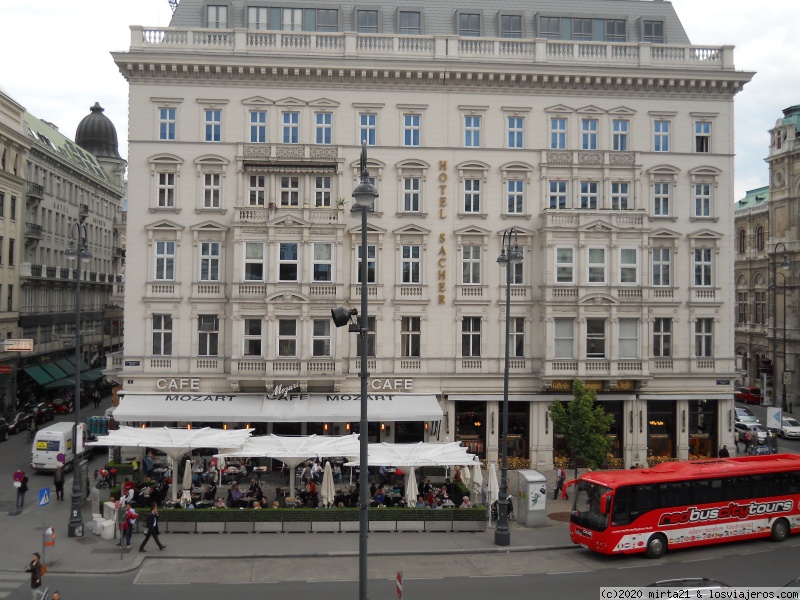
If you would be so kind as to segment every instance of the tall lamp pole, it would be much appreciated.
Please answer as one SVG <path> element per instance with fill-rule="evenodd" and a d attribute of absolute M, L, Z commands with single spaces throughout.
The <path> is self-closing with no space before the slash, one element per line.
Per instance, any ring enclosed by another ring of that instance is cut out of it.
<path fill-rule="evenodd" d="M 359 333 L 360 345 L 360 369 L 359 374 L 361 386 L 360 403 L 360 417 L 359 440 L 360 444 L 359 505 L 359 600 L 367 600 L 367 584 L 368 580 L 367 563 L 368 513 L 369 504 L 368 463 L 368 334 L 369 327 L 368 320 L 368 213 L 379 195 L 375 187 L 369 180 L 369 173 L 367 169 L 367 145 L 365 140 L 362 144 L 360 163 L 361 178 L 352 195 L 356 203 L 352 211 L 361 211 L 361 255 L 360 268 L 361 290 L 361 312 L 360 325 L 353 323 L 349 325 L 349 332 Z M 332 318 L 336 327 L 341 327 L 349 323 L 350 318 L 358 314 L 358 310 L 338 307 L 331 310 Z"/>
<path fill-rule="evenodd" d="M 786 353 L 786 281 L 784 272 L 778 273 L 777 253 L 779 246 L 783 252 L 783 258 L 780 264 L 781 269 L 788 270 L 790 266 L 785 244 L 781 242 L 777 242 L 773 249 L 773 256 L 772 260 L 773 264 L 772 292 L 773 324 L 773 389 L 772 393 L 774 405 L 777 399 L 776 389 L 778 378 L 777 343 L 777 277 L 779 273 L 783 279 L 784 306 L 783 319 L 783 347 L 784 351 L 783 362 L 783 370 L 785 373 Z M 782 411 L 788 411 L 785 386 L 782 379 Z"/>
<path fill-rule="evenodd" d="M 75 317 L 75 360 L 76 366 L 74 396 L 73 404 L 74 408 L 73 439 L 73 481 L 71 501 L 71 511 L 68 526 L 68 537 L 83 537 L 83 524 L 81 511 L 82 497 L 81 481 L 82 481 L 80 458 L 77 450 L 82 447 L 82 441 L 78 437 L 79 432 L 81 396 L 80 381 L 82 359 L 81 352 L 81 269 L 82 263 L 87 263 L 92 256 L 89 250 L 86 235 L 86 228 L 81 219 L 72 223 L 71 232 L 71 238 L 64 256 L 69 260 L 76 260 Z"/>
<path fill-rule="evenodd" d="M 505 357 L 503 387 L 503 409 L 501 455 L 501 476 L 498 503 L 498 519 L 495 534 L 495 546 L 510 546 L 510 532 L 508 522 L 508 477 L 507 458 L 508 436 L 509 369 L 510 347 L 510 289 L 512 281 L 512 266 L 522 262 L 523 254 L 518 244 L 517 229 L 513 227 L 503 232 L 501 253 L 497 260 L 501 267 L 506 267 L 505 328 Z"/>

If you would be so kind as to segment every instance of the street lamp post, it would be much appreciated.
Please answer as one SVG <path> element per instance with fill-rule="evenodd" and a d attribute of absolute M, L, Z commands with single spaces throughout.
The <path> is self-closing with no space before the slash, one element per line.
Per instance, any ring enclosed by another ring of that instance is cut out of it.
<path fill-rule="evenodd" d="M 776 388 L 778 379 L 777 342 L 777 276 L 780 274 L 782 278 L 783 294 L 783 372 L 786 372 L 786 278 L 783 272 L 779 273 L 778 269 L 777 256 L 778 248 L 781 247 L 783 254 L 783 258 L 780 264 L 781 269 L 788 270 L 790 266 L 785 244 L 778 241 L 773 249 L 773 256 L 772 260 L 773 264 L 772 292 L 773 324 L 773 386 L 772 390 L 773 406 L 777 399 Z M 785 386 L 782 374 L 782 403 L 781 410 L 788 413 L 788 409 Z"/>
<path fill-rule="evenodd" d="M 81 481 L 81 467 L 78 449 L 82 447 L 82 441 L 78 437 L 79 432 L 81 396 L 80 381 L 82 359 L 81 354 L 81 269 L 82 263 L 87 263 L 91 258 L 86 237 L 86 228 L 81 219 L 72 223 L 70 244 L 65 253 L 65 257 L 69 260 L 76 260 L 75 317 L 75 359 L 76 367 L 73 405 L 74 409 L 73 438 L 73 481 L 71 501 L 71 511 L 68 526 L 68 537 L 83 537 L 83 524 L 81 510 L 82 498 Z"/>
<path fill-rule="evenodd" d="M 367 169 L 367 143 L 363 141 L 360 162 L 361 178 L 352 195 L 357 203 L 352 212 L 361 211 L 361 259 L 360 263 L 361 283 L 361 310 L 360 327 L 355 324 L 350 324 L 349 331 L 358 333 L 360 340 L 360 369 L 359 374 L 361 387 L 359 440 L 360 444 L 359 505 L 359 600 L 367 600 L 367 584 L 368 578 L 367 561 L 368 519 L 369 498 L 368 469 L 368 334 L 369 327 L 368 320 L 368 214 L 379 194 L 373 184 L 369 180 L 369 173 Z M 338 328 L 348 324 L 350 318 L 358 314 L 358 310 L 335 307 L 331 312 L 334 323 Z"/>
<path fill-rule="evenodd" d="M 518 244 L 517 229 L 513 227 L 503 232 L 501 253 L 497 260 L 501 267 L 506 267 L 505 328 L 505 357 L 503 387 L 503 409 L 501 455 L 501 476 L 498 503 L 498 518 L 495 533 L 495 545 L 502 546 L 510 546 L 510 532 L 508 524 L 508 473 L 507 462 L 508 428 L 509 375 L 510 339 L 510 289 L 512 281 L 512 266 L 523 261 L 523 254 Z"/>

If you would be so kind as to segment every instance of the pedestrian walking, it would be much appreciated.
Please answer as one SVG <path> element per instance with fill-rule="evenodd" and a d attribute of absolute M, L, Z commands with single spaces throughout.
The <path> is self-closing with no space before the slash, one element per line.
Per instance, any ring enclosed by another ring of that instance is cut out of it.
<path fill-rule="evenodd" d="M 54 484 L 56 492 L 56 496 L 57 500 L 63 501 L 64 497 L 64 465 L 62 462 L 58 462 L 56 468 L 54 472 Z"/>
<path fill-rule="evenodd" d="M 734 434 L 734 439 L 736 454 L 738 455 L 740 451 L 739 444 L 739 431 L 735 429 Z"/>
<path fill-rule="evenodd" d="M 723 445 L 718 452 L 718 457 L 723 458 L 728 458 L 730 455 L 726 445 L 724 443 Z"/>
<path fill-rule="evenodd" d="M 146 535 L 139 549 L 140 552 L 146 552 L 145 547 L 151 536 L 161 551 L 167 548 L 165 544 L 162 545 L 159 538 L 158 521 L 158 504 L 153 504 L 152 508 L 147 517 L 146 524 L 147 530 Z"/>
<path fill-rule="evenodd" d="M 41 594 L 38 591 L 42 584 L 42 577 L 45 571 L 44 571 L 43 566 L 40 560 L 41 556 L 38 552 L 34 552 L 31 561 L 25 570 L 31 574 L 31 580 L 32 600 L 37 600 Z"/>
<path fill-rule="evenodd" d="M 744 436 L 744 440 L 745 454 L 751 454 L 751 446 L 752 436 L 750 431 L 749 429 L 745 432 Z"/>
<path fill-rule="evenodd" d="M 553 499 L 556 500 L 560 494 L 562 490 L 565 479 L 565 474 L 562 468 L 557 467 L 556 472 L 556 479 L 554 489 Z"/>
<path fill-rule="evenodd" d="M 133 507 L 129 503 L 122 523 L 122 534 L 120 542 L 117 546 L 121 546 L 124 542 L 126 548 L 131 549 L 131 541 L 132 531 L 138 517 L 138 515 Z M 156 538 L 156 539 L 158 543 L 158 538 Z"/>
<path fill-rule="evenodd" d="M 22 509 L 24 505 L 25 494 L 28 490 L 28 478 L 23 471 L 18 471 L 15 475 L 14 480 L 14 484 L 17 490 L 16 503 L 16 508 Z"/>

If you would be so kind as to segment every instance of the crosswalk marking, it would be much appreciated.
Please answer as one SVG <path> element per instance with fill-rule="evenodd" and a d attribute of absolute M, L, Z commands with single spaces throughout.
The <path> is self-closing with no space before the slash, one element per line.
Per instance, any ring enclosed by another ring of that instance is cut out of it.
<path fill-rule="evenodd" d="M 24 582 L 30 580 L 30 575 L 27 573 L 0 572 L 0 599 L 8 597 L 12 595 L 13 591 L 22 586 Z"/>

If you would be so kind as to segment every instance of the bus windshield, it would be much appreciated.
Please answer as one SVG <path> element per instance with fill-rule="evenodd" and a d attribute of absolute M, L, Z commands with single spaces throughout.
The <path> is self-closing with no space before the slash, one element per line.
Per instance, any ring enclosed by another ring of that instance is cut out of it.
<path fill-rule="evenodd" d="M 608 512 L 605 514 L 601 513 L 601 497 L 610 491 L 610 488 L 583 480 L 579 480 L 577 484 L 577 488 L 573 506 L 571 520 L 575 523 L 597 531 L 602 531 L 608 526 Z"/>

